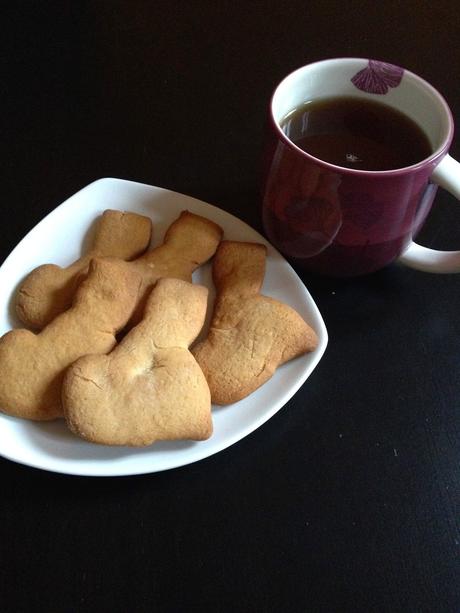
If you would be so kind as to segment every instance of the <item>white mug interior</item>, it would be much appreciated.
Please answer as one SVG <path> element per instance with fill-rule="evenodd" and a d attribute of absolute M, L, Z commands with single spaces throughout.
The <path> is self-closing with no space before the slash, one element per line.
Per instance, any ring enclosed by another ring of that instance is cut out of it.
<path fill-rule="evenodd" d="M 384 103 L 398 110 L 413 119 L 427 136 L 433 149 L 432 158 L 449 144 L 452 137 L 453 123 L 449 107 L 443 97 L 427 82 L 410 71 L 404 70 L 400 83 L 396 86 L 390 86 L 385 94 L 369 93 L 360 89 L 351 80 L 359 72 L 369 67 L 369 60 L 357 58 L 342 58 L 319 61 L 302 67 L 287 76 L 278 86 L 274 93 L 271 104 L 271 111 L 278 128 L 283 119 L 294 109 L 311 100 L 341 96 L 350 96 Z"/>

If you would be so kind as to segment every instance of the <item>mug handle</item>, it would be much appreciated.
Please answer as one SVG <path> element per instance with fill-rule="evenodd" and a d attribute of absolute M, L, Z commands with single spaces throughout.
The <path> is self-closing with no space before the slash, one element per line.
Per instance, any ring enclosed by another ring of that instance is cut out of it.
<path fill-rule="evenodd" d="M 422 246 L 412 241 L 398 261 L 409 267 L 426 272 L 439 273 L 451 273 L 460 272 L 460 251 L 442 251 L 430 249 Z M 460 163 L 447 154 L 436 167 L 431 177 L 432 181 L 438 185 L 444 188 L 460 200 Z"/>

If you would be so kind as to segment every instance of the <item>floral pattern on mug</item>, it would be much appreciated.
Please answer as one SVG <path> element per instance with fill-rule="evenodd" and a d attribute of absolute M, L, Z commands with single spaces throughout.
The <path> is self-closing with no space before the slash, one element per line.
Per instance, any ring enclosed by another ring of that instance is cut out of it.
<path fill-rule="evenodd" d="M 341 194 L 341 202 L 343 219 L 343 223 L 339 234 L 337 240 L 340 244 L 353 245 L 362 245 L 366 243 L 369 237 L 373 238 L 375 228 L 377 234 L 381 232 L 382 223 L 384 225 L 383 214 L 384 208 L 382 203 L 375 198 L 372 194 L 362 192 L 349 192 Z"/>
<path fill-rule="evenodd" d="M 394 88 L 399 85 L 403 77 L 404 69 L 400 67 L 384 62 L 369 59 L 367 67 L 355 74 L 351 81 L 357 88 L 364 92 L 373 94 L 384 95 L 388 92 L 389 88 Z"/>

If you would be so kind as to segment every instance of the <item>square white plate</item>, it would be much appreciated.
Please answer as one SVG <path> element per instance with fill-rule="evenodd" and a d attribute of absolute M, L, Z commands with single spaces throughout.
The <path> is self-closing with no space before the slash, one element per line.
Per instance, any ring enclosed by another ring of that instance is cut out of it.
<path fill-rule="evenodd" d="M 0 414 L 0 455 L 20 463 L 51 471 L 76 475 L 103 476 L 133 475 L 161 471 L 191 463 L 214 454 L 238 441 L 263 424 L 284 405 L 307 379 L 322 357 L 328 341 L 326 328 L 316 304 L 296 273 L 281 255 L 257 232 L 241 220 L 216 207 L 190 197 L 160 188 L 119 179 L 105 178 L 92 183 L 61 204 L 30 231 L 11 253 L 0 268 L 0 335 L 19 325 L 11 305 L 17 285 L 29 271 L 41 264 L 50 262 L 65 266 L 78 258 L 95 219 L 107 208 L 130 211 L 150 216 L 153 222 L 153 246 L 161 244 L 165 230 L 185 209 L 213 220 L 224 229 L 224 239 L 259 242 L 268 247 L 266 273 L 262 293 L 283 301 L 297 310 L 316 332 L 319 338 L 317 350 L 281 366 L 268 382 L 251 395 L 235 404 L 223 407 L 213 407 L 214 433 L 209 440 L 202 442 L 162 442 L 140 449 L 94 445 L 81 440 L 68 431 L 63 420 L 51 422 L 32 422 Z M 207 263 L 194 273 L 194 281 L 210 288 L 210 308 L 214 299 L 214 290 L 211 279 L 211 264 Z"/>

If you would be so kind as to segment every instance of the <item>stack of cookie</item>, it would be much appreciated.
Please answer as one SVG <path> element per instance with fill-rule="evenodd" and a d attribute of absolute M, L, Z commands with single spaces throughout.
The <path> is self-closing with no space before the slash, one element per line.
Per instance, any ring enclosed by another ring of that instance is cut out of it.
<path fill-rule="evenodd" d="M 12 330 L 0 338 L 0 410 L 8 415 L 35 420 L 47 420 L 64 417 L 71 431 L 85 439 L 99 444 L 142 446 L 161 440 L 204 440 L 212 435 L 211 404 L 231 404 L 243 398 L 265 383 L 280 364 L 315 349 L 317 342 L 316 334 L 293 308 L 260 294 L 265 271 L 266 247 L 260 244 L 222 241 L 223 230 L 212 221 L 186 211 L 170 226 L 161 245 L 147 251 L 151 238 L 151 220 L 141 215 L 108 210 L 100 217 L 93 245 L 87 254 L 65 269 L 48 263 L 33 270 L 19 286 L 15 308 L 26 328 Z M 192 283 L 192 272 L 214 256 L 213 271 L 216 299 L 207 338 L 190 349 L 203 327 L 207 308 L 207 288 Z"/>

